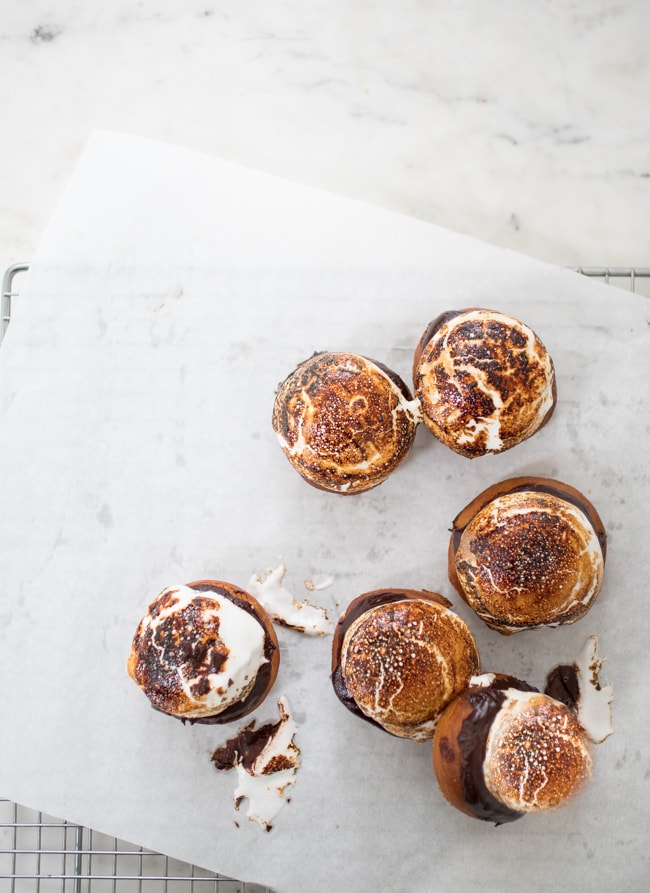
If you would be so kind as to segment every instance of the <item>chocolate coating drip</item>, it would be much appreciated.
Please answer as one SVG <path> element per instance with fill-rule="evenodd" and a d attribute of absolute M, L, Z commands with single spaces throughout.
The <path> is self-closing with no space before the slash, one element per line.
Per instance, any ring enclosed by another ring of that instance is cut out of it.
<path fill-rule="evenodd" d="M 331 680 L 335 693 L 343 705 L 356 716 L 379 728 L 382 728 L 376 721 L 361 711 L 353 697 L 349 692 L 342 674 L 340 661 L 331 673 Z"/>
<path fill-rule="evenodd" d="M 470 687 L 465 695 L 472 708 L 472 712 L 463 722 L 457 741 L 463 760 L 462 780 L 464 801 L 478 818 L 499 825 L 517 820 L 524 814 L 505 806 L 492 795 L 485 784 L 483 767 L 486 753 L 486 745 L 489 732 L 495 718 L 506 698 L 505 689 L 514 688 L 524 691 L 538 691 L 535 687 L 512 677 L 497 677 L 489 687 Z"/>
<path fill-rule="evenodd" d="M 376 727 L 381 728 L 380 724 L 365 714 L 359 707 L 347 688 L 341 669 L 341 649 L 346 632 L 355 621 L 370 609 L 386 604 L 395 603 L 406 600 L 408 596 L 395 592 L 371 593 L 367 597 L 358 599 L 339 620 L 334 636 L 331 680 L 335 693 L 343 705 L 356 716 L 361 718 Z"/>
<path fill-rule="evenodd" d="M 560 665 L 551 670 L 547 677 L 544 692 L 547 695 L 564 704 L 572 711 L 576 711 L 578 707 L 580 699 L 580 689 L 577 669 L 575 665 Z"/>

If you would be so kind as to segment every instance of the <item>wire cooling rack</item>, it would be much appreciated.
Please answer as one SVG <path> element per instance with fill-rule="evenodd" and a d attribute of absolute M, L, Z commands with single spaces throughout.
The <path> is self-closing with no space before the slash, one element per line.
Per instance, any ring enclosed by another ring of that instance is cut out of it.
<path fill-rule="evenodd" d="M 19 805 L 0 797 L 0 889 L 5 893 L 273 893 L 270 888 L 227 878 L 169 857 Z"/>
<path fill-rule="evenodd" d="M 274 893 L 270 888 L 226 878 L 169 857 L 19 805 L 0 797 L 0 892 L 5 893 Z M 582 267 L 575 270 L 593 279 L 650 297 L 650 267 Z M 27 263 L 17 263 L 7 269 L 2 280 L 0 343 L 10 322 L 13 299 L 19 294 L 15 287 L 15 278 L 29 268 Z"/>
<path fill-rule="evenodd" d="M 615 285 L 629 291 L 643 294 L 650 297 L 650 267 L 578 267 L 573 269 L 579 273 L 607 284 Z M 14 288 L 14 280 L 17 275 L 27 271 L 30 266 L 26 263 L 15 263 L 5 271 L 3 278 L 0 311 L 0 345 L 8 326 L 11 315 L 12 299 L 19 294 Z"/>

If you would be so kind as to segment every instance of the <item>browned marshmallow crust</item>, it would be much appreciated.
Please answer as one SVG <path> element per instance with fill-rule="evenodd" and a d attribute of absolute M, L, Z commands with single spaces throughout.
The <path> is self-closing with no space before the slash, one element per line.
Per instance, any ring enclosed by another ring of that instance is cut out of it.
<path fill-rule="evenodd" d="M 575 622 L 587 612 L 601 589 L 606 551 L 606 537 L 603 524 L 593 505 L 576 489 L 554 479 L 517 477 L 489 487 L 464 508 L 454 520 L 449 544 L 448 569 L 450 581 L 469 605 L 488 626 L 506 635 L 522 630 Z"/>
<path fill-rule="evenodd" d="M 272 424 L 283 451 L 293 466 L 309 484 L 326 491 L 351 494 L 366 491 L 383 482 L 405 457 L 412 445 L 418 418 L 417 406 L 404 382 L 382 364 L 364 357 L 342 352 L 321 352 L 303 362 L 280 386 L 275 399 Z"/>
<path fill-rule="evenodd" d="M 356 715 L 397 736 L 422 740 L 432 737 L 434 725 L 442 709 L 462 690 L 479 667 L 479 657 L 475 641 L 464 621 L 450 609 L 450 603 L 437 593 L 409 590 L 377 590 L 360 596 L 351 603 L 338 623 L 333 637 L 332 660 L 332 681 L 335 692 L 343 704 Z"/>
<path fill-rule="evenodd" d="M 127 672 L 148 698 L 155 709 L 190 723 L 228 723 L 247 715 L 260 705 L 273 686 L 279 668 L 280 654 L 277 637 L 270 619 L 255 598 L 232 584 L 220 581 L 204 580 L 185 584 L 197 594 L 190 604 L 175 611 L 177 588 L 166 589 L 152 602 L 136 631 L 127 663 Z M 250 687 L 243 697 L 213 715 L 193 716 L 189 712 L 192 705 L 181 683 L 181 673 L 195 678 L 194 691 L 199 698 L 208 684 L 208 677 L 223 668 L 231 651 L 241 647 L 241 643 L 225 640 L 220 633 L 219 620 L 210 613 L 215 607 L 215 596 L 222 597 L 253 618 L 263 631 L 263 660 Z"/>
<path fill-rule="evenodd" d="M 556 401 L 556 383 L 552 360 L 538 336 L 527 326 L 515 318 L 492 310 L 471 308 L 443 313 L 427 326 L 415 351 L 413 369 L 415 395 L 420 402 L 423 422 L 435 436 L 454 451 L 469 458 L 505 451 L 531 436 L 549 421 Z"/>
<path fill-rule="evenodd" d="M 528 813 L 548 810 L 566 803 L 578 793 L 590 776 L 592 761 L 586 733 L 570 708 L 517 679 L 501 674 L 485 674 L 474 681 L 443 713 L 436 727 L 433 744 L 433 766 L 442 794 L 453 806 L 471 817 L 500 824 L 513 821 Z"/>

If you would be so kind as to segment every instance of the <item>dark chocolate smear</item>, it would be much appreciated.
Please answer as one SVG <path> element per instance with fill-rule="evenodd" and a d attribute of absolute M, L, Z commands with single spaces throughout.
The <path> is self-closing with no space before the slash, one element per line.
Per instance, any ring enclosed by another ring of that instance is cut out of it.
<path fill-rule="evenodd" d="M 256 729 L 254 720 L 212 753 L 211 760 L 218 770 L 227 771 L 239 763 L 249 772 L 257 758 L 277 732 L 281 724 L 281 720 L 274 723 L 268 723 Z"/>
<path fill-rule="evenodd" d="M 395 592 L 385 591 L 380 593 L 371 594 L 361 599 L 339 619 L 335 638 L 341 647 L 347 631 L 357 618 L 373 608 L 386 604 L 407 600 L 408 596 Z M 331 680 L 335 694 L 344 706 L 356 716 L 385 731 L 384 727 L 368 716 L 361 710 L 348 690 L 341 670 L 340 647 L 339 652 L 336 656 L 336 663 L 332 671 Z"/>
<path fill-rule="evenodd" d="M 551 670 L 547 676 L 544 693 L 567 706 L 572 711 L 577 711 L 580 700 L 580 687 L 576 665 L 560 665 Z"/>
<path fill-rule="evenodd" d="M 484 775 L 484 765 L 488 735 L 493 722 L 506 699 L 505 689 L 514 688 L 524 691 L 538 691 L 535 687 L 513 677 L 498 676 L 488 687 L 471 686 L 464 695 L 472 707 L 472 712 L 463 722 L 457 741 L 463 759 L 462 772 L 463 799 L 477 818 L 500 825 L 519 819 L 524 813 L 511 809 L 495 798 L 487 788 Z"/>

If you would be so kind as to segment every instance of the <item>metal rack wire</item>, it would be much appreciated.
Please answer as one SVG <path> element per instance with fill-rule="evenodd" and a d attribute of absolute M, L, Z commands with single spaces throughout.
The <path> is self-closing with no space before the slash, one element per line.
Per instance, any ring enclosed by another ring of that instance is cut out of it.
<path fill-rule="evenodd" d="M 16 296 L 17 292 L 13 290 L 14 279 L 19 273 L 26 272 L 29 266 L 27 263 L 15 263 L 5 270 L 2 282 L 2 292 L 0 298 L 0 344 L 1 344 L 9 324 L 11 315 L 12 298 Z"/>
<path fill-rule="evenodd" d="M 0 799 L 0 889 L 9 893 L 161 893 L 272 893 L 268 887 L 236 881 L 169 857 L 19 805 L 5 799 Z"/>
<path fill-rule="evenodd" d="M 0 797 L 0 892 L 5 893 L 274 893 L 270 888 L 226 878 L 169 857 L 16 804 Z M 593 279 L 650 297 L 650 267 L 582 267 L 575 270 Z M 0 343 L 9 324 L 13 299 L 19 295 L 14 286 L 15 277 L 29 268 L 27 263 L 17 263 L 7 269 L 2 281 Z"/>
<path fill-rule="evenodd" d="M 576 272 L 605 283 L 618 286 L 626 290 L 650 297 L 650 267 L 591 267 L 574 267 Z"/>

